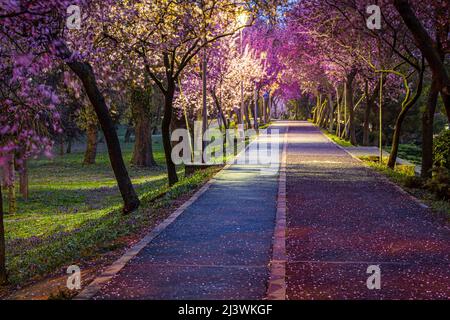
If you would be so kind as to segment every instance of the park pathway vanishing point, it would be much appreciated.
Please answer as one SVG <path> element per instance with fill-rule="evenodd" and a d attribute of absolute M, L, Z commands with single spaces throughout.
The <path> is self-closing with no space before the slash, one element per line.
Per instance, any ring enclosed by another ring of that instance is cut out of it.
<path fill-rule="evenodd" d="M 261 166 L 239 165 L 235 164 L 220 173 L 210 185 L 180 216 L 149 243 L 117 274 L 95 294 L 94 299 L 265 299 L 270 278 L 273 286 L 287 299 L 375 299 L 450 298 L 450 233 L 448 228 L 434 221 L 429 210 L 328 140 L 317 128 L 306 122 L 278 122 L 274 127 L 286 132 L 287 127 L 286 204 L 280 202 L 277 207 L 278 175 L 261 174 Z M 367 268 L 372 265 L 380 266 L 381 273 L 381 290 L 369 290 L 366 284 Z M 276 246 L 277 275 L 270 276 L 273 238 L 277 221 L 277 241 L 285 240 L 281 246 Z M 286 205 L 286 226 L 276 218 Z M 280 190 L 283 191 L 284 179 L 280 179 Z M 284 279 L 276 278 L 285 274 Z M 286 245 L 286 255 L 282 251 Z"/>

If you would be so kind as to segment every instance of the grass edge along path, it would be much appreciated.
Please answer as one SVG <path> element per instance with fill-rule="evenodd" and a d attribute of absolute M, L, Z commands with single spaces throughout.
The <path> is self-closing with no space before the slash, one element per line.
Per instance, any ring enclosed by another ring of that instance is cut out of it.
<path fill-rule="evenodd" d="M 448 222 L 450 222 L 450 203 L 447 201 L 438 199 L 433 193 L 422 186 L 410 170 L 402 170 L 401 166 L 393 170 L 370 159 L 370 157 L 359 157 L 359 159 L 363 161 L 363 163 L 382 175 L 425 204 L 431 208 L 433 212 L 442 217 Z"/>
<path fill-rule="evenodd" d="M 91 220 L 76 229 L 64 234 L 56 235 L 54 241 L 48 241 L 27 252 L 26 256 L 16 256 L 6 262 L 9 275 L 9 281 L 11 285 L 22 285 L 51 273 L 67 264 L 71 264 L 75 261 L 94 258 L 100 254 L 117 249 L 126 245 L 117 241 L 120 237 L 125 237 L 142 230 L 154 227 L 170 213 L 159 209 L 169 207 L 172 202 L 182 196 L 193 192 L 213 177 L 218 170 L 215 168 L 200 171 L 189 177 L 184 178 L 172 187 L 164 186 L 141 196 L 142 206 L 135 212 L 127 216 L 122 215 L 119 207 L 97 219 Z"/>
<path fill-rule="evenodd" d="M 324 135 L 326 136 L 335 143 L 340 146 L 345 148 L 347 147 L 351 147 L 353 146 L 350 142 L 339 137 L 325 129 L 321 128 L 319 128 Z"/>
<path fill-rule="evenodd" d="M 382 175 L 411 195 L 431 208 L 434 213 L 445 221 L 450 223 L 450 202 L 436 198 L 433 193 L 419 185 L 416 182 L 414 170 L 410 170 L 404 166 L 397 166 L 395 170 L 390 169 L 385 165 L 381 165 L 377 162 L 375 162 L 369 157 L 358 157 L 363 163 L 378 173 Z M 345 150 L 345 148 L 354 146 L 351 143 L 338 137 L 334 134 L 327 131 L 326 129 L 320 128 L 316 125 L 327 138 L 337 145 L 341 147 Z"/>

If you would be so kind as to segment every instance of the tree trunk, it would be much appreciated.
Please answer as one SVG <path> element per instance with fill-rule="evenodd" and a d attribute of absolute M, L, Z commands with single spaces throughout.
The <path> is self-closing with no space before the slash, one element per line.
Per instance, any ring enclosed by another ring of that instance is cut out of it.
<path fill-rule="evenodd" d="M 4 176 L 4 185 L 7 191 L 8 205 L 8 212 L 10 215 L 14 215 L 16 213 L 17 209 L 16 197 L 15 184 L 15 172 L 14 159 L 14 155 L 8 155 L 6 165 L 5 163 Z"/>
<path fill-rule="evenodd" d="M 370 143 L 369 138 L 370 120 L 370 116 L 372 109 L 375 109 L 375 99 L 378 97 L 379 93 L 379 86 L 376 88 L 371 96 L 369 95 L 369 91 L 368 82 L 366 82 L 365 87 L 366 103 L 366 107 L 364 115 L 363 139 L 363 145 L 367 147 Z"/>
<path fill-rule="evenodd" d="M 140 120 L 142 121 L 136 121 L 135 136 L 135 141 L 133 154 L 132 158 L 131 163 L 136 166 L 147 167 L 153 167 L 157 165 L 153 157 L 152 140 L 150 121 Z"/>
<path fill-rule="evenodd" d="M 97 151 L 97 149 L 98 129 L 96 124 L 91 124 L 91 123 L 87 125 L 86 133 L 87 141 L 83 164 L 86 165 L 90 165 L 95 164 Z"/>
<path fill-rule="evenodd" d="M 175 80 L 171 77 L 168 81 L 168 85 L 167 90 L 164 95 L 165 95 L 164 110 L 164 114 L 162 122 L 162 137 L 165 155 L 167 170 L 168 175 L 169 185 L 172 186 L 178 182 L 178 178 L 175 165 L 172 160 L 171 156 L 172 150 L 171 139 L 171 135 L 170 128 L 172 116 L 173 102 L 175 90 Z"/>
<path fill-rule="evenodd" d="M 336 127 L 335 134 L 336 136 L 340 136 L 341 132 L 341 100 L 339 92 L 339 88 L 336 88 L 336 103 L 337 107 L 336 116 L 337 125 Z"/>
<path fill-rule="evenodd" d="M 319 94 L 317 94 L 316 101 L 316 105 L 313 111 L 313 123 L 317 124 L 317 123 L 319 116 L 320 102 L 320 98 Z"/>
<path fill-rule="evenodd" d="M 149 107 L 147 99 L 142 100 L 143 96 L 136 92 L 137 96 L 136 99 L 132 99 L 132 106 L 131 106 L 133 118 L 135 125 L 135 138 L 134 149 L 131 162 L 134 166 L 149 167 L 153 167 L 157 165 L 155 160 L 154 160 L 152 147 L 151 116 L 148 109 Z"/>
<path fill-rule="evenodd" d="M 251 105 L 252 101 L 250 100 L 248 104 L 245 104 L 244 112 L 245 116 L 246 124 L 247 124 L 247 128 L 250 129 L 251 127 L 250 115 L 249 108 L 251 111 Z"/>
<path fill-rule="evenodd" d="M 415 40 L 416 44 L 429 64 L 431 71 L 443 98 L 448 120 L 450 123 L 450 78 L 445 66 L 434 42 L 412 9 L 408 0 L 394 0 L 394 5 L 408 28 L 411 32 Z"/>
<path fill-rule="evenodd" d="M 6 262 L 5 241 L 4 217 L 3 204 L 2 189 L 1 184 L 0 182 L 0 285 L 3 285 L 7 283 Z"/>
<path fill-rule="evenodd" d="M 349 128 L 348 126 L 349 137 L 350 143 L 353 145 L 357 145 L 356 136 L 356 135 L 354 108 L 353 84 L 353 83 L 356 76 L 357 72 L 356 70 L 352 70 L 350 74 L 348 75 L 347 80 L 347 88 L 346 92 L 347 98 L 347 108 L 349 112 Z"/>
<path fill-rule="evenodd" d="M 64 141 L 63 137 L 60 138 L 59 147 L 59 154 L 60 156 L 64 156 Z"/>
<path fill-rule="evenodd" d="M 370 142 L 369 140 L 370 128 L 370 112 L 371 108 L 369 104 L 367 104 L 364 115 L 363 135 L 363 146 L 369 146 Z"/>
<path fill-rule="evenodd" d="M 433 160 L 433 137 L 434 117 L 436 109 L 439 94 L 439 90 L 437 80 L 433 79 L 427 101 L 426 108 L 423 113 L 422 118 L 422 161 L 421 178 L 431 178 L 432 174 Z"/>
<path fill-rule="evenodd" d="M 24 200 L 28 200 L 29 194 L 29 188 L 28 169 L 27 162 L 25 159 L 23 162 L 22 168 L 20 168 L 19 174 L 20 188 L 20 192 Z"/>
<path fill-rule="evenodd" d="M 402 110 L 397 118 L 393 137 L 392 148 L 388 162 L 388 167 L 394 170 L 396 163 L 398 154 L 398 150 L 402 125 L 405 118 L 410 109 L 411 109 L 420 97 L 422 92 L 423 87 L 424 67 L 424 61 L 422 61 L 422 69 L 419 76 L 419 81 L 415 95 L 410 100 L 405 102 L 402 106 Z"/>
<path fill-rule="evenodd" d="M 258 130 L 259 124 L 258 126 L 259 108 L 259 102 L 258 104 L 259 96 L 258 91 L 255 86 L 254 93 L 254 129 L 257 130 Z"/>
<path fill-rule="evenodd" d="M 277 105 L 278 104 L 274 103 L 274 97 L 271 95 L 269 95 L 269 108 L 271 111 L 272 112 L 273 110 L 273 113 L 276 119 L 278 119 Z"/>
<path fill-rule="evenodd" d="M 112 168 L 114 172 L 124 203 L 123 212 L 125 214 L 135 211 L 139 206 L 140 202 L 129 177 L 123 158 L 119 141 L 113 122 L 103 96 L 98 87 L 92 67 L 88 63 L 69 60 L 71 55 L 67 48 L 62 44 L 63 53 L 68 59 L 66 62 L 71 69 L 81 80 L 88 97 L 93 106 L 105 137 Z"/>
<path fill-rule="evenodd" d="M 334 126 L 334 122 L 335 118 L 334 115 L 334 111 L 335 111 L 333 102 L 332 95 L 331 93 L 328 94 L 329 112 L 329 125 L 328 130 L 330 133 L 333 132 Z"/>
<path fill-rule="evenodd" d="M 262 112 L 263 124 L 266 124 L 267 122 L 267 99 L 264 93 L 263 96 L 263 100 L 262 98 L 263 107 Z"/>
<path fill-rule="evenodd" d="M 134 129 L 131 124 L 132 123 L 129 123 L 126 128 L 126 131 L 124 137 L 124 143 L 130 143 L 131 141 L 131 136 L 134 130 Z"/>
<path fill-rule="evenodd" d="M 219 100 L 216 93 L 213 91 L 211 91 L 211 95 L 213 99 L 215 107 L 216 107 L 218 114 L 222 122 L 225 129 L 228 129 L 228 124 L 225 116 L 223 111 Z"/>
<path fill-rule="evenodd" d="M 69 154 L 73 153 L 72 152 L 72 139 L 69 139 L 67 145 L 66 153 Z"/>
<path fill-rule="evenodd" d="M 326 98 L 325 101 L 323 103 L 322 114 L 320 126 L 325 129 L 327 128 L 328 124 L 329 117 L 330 111 L 329 103 Z"/>
<path fill-rule="evenodd" d="M 448 121 L 450 124 L 450 95 L 443 94 L 441 91 L 442 101 L 443 99 L 443 101 L 447 116 Z"/>

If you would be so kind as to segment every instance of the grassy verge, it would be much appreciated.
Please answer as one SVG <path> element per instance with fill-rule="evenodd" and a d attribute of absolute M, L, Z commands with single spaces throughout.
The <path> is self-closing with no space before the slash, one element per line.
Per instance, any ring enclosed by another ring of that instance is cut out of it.
<path fill-rule="evenodd" d="M 343 147 L 351 147 L 353 146 L 350 142 L 343 139 L 342 139 L 334 134 L 327 131 L 327 130 L 320 128 L 321 130 L 326 136 L 339 145 Z"/>
<path fill-rule="evenodd" d="M 422 152 L 421 147 L 413 144 L 401 144 L 399 145 L 398 156 L 399 158 L 407 160 L 414 164 L 419 165 L 421 164 L 422 154 Z M 390 152 L 391 151 L 391 147 L 387 147 L 385 151 Z"/>
<path fill-rule="evenodd" d="M 416 177 L 414 171 L 411 166 L 397 166 L 395 170 L 392 170 L 386 167 L 387 158 L 382 161 L 386 163 L 381 164 L 377 161 L 375 161 L 370 157 L 361 157 L 359 158 L 376 171 L 382 174 L 392 181 L 400 186 L 411 194 L 425 203 L 437 213 L 445 217 L 447 221 L 450 221 L 450 202 L 448 201 L 438 199 L 434 194 L 424 187 L 419 178 Z"/>
<path fill-rule="evenodd" d="M 99 151 L 96 164 L 92 166 L 81 166 L 83 153 L 76 153 L 48 160 L 31 160 L 29 165 L 30 177 L 30 198 L 26 201 L 18 197 L 18 214 L 5 216 L 7 266 L 11 285 L 20 285 L 53 272 L 65 265 L 74 264 L 81 260 L 90 259 L 124 245 L 120 239 L 156 225 L 160 221 L 165 218 L 173 201 L 184 195 L 189 194 L 212 177 L 217 170 L 213 168 L 195 173 L 192 177 L 182 178 L 174 187 L 169 187 L 163 165 L 164 157 L 160 138 L 154 140 L 154 151 L 159 167 L 148 169 L 128 167 L 130 175 L 141 200 L 142 204 L 138 211 L 128 216 L 121 215 L 121 198 L 109 163 L 109 159 L 105 149 Z M 122 145 L 125 162 L 130 163 L 132 144 Z M 179 177 L 184 177 L 184 168 L 178 168 Z"/>
<path fill-rule="evenodd" d="M 274 123 L 270 122 L 269 123 L 261 125 L 259 127 L 260 131 L 261 130 L 267 129 Z"/>

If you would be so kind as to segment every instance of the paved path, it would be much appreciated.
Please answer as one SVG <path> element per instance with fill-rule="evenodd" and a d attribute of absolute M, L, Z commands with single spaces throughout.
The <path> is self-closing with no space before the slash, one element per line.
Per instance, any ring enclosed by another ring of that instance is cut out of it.
<path fill-rule="evenodd" d="M 287 167 L 287 284 L 287 295 L 289 299 L 400 299 L 427 298 L 450 299 L 450 231 L 434 222 L 429 212 L 395 187 L 384 180 L 326 139 L 323 134 L 308 122 L 290 123 L 288 140 Z M 381 290 L 368 290 L 366 283 L 368 277 L 367 268 L 371 265 L 379 265 L 381 270 Z"/>
<path fill-rule="evenodd" d="M 407 195 L 333 144 L 318 130 L 307 122 L 280 122 L 276 125 L 283 130 L 289 126 L 287 153 L 286 184 L 287 192 L 286 233 L 282 222 L 277 229 L 277 274 L 276 289 L 282 282 L 287 284 L 286 299 L 394 299 L 431 298 L 450 299 L 450 230 L 434 222 L 429 210 L 422 207 Z M 278 175 L 261 174 L 262 165 L 235 165 L 221 173 L 206 192 L 149 244 L 97 293 L 96 299 L 264 299 L 267 291 L 277 208 Z M 367 267 L 377 264 L 381 270 L 381 290 L 367 290 Z M 278 209 L 285 207 L 282 195 Z M 255 156 L 254 151 L 247 151 L 247 155 Z M 280 245 L 278 235 L 284 240 Z"/>
<path fill-rule="evenodd" d="M 278 174 L 273 174 L 268 166 L 235 164 L 219 174 L 208 190 L 204 193 L 155 239 L 150 243 L 133 259 L 96 295 L 93 299 L 264 299 L 269 275 L 269 264 L 271 256 L 273 231 L 275 226 L 276 204 L 278 185 Z M 245 152 L 248 159 L 254 159 L 257 151 L 250 149 Z"/>

